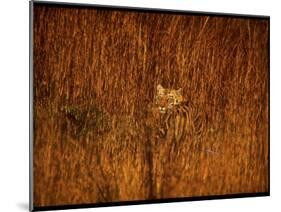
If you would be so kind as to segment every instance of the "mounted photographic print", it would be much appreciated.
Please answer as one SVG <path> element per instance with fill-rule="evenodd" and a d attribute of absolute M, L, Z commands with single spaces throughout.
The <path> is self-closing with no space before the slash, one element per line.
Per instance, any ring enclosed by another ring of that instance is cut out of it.
<path fill-rule="evenodd" d="M 269 16 L 259 16 L 223 14 L 109 6 L 31 1 L 30 6 L 30 210 L 45 210 L 168 202 L 258 196 L 269 196 Z"/>

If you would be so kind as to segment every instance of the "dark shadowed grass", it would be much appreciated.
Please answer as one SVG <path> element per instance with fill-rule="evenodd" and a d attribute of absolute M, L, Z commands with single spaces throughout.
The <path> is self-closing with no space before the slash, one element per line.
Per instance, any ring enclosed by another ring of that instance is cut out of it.
<path fill-rule="evenodd" d="M 126 12 L 98 9 L 52 7 L 35 5 L 34 22 L 34 143 L 34 206 L 43 206 L 167 198 L 261 192 L 268 192 L 268 26 L 268 20 L 227 17 L 180 15 L 138 12 Z M 185 97 L 199 105 L 208 117 L 208 124 L 205 135 L 199 144 L 195 144 L 193 136 L 177 144 L 170 139 L 154 138 L 152 130 L 147 125 L 147 120 L 152 119 L 149 109 L 154 97 L 157 84 L 161 84 L 167 88 L 182 88 Z"/>

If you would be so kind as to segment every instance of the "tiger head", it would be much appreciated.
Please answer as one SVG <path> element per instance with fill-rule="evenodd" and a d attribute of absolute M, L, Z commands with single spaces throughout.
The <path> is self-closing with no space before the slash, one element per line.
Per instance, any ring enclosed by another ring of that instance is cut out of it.
<path fill-rule="evenodd" d="M 172 110 L 177 106 L 181 104 L 184 100 L 184 99 L 182 95 L 182 90 L 181 88 L 177 90 L 173 89 L 167 89 L 163 88 L 160 84 L 157 86 L 157 90 L 155 98 L 155 103 L 160 113 L 163 114 L 167 113 L 167 112 Z"/>

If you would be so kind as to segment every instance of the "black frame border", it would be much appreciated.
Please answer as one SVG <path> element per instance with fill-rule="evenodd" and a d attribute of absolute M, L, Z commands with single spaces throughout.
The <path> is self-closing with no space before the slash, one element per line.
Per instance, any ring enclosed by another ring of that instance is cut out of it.
<path fill-rule="evenodd" d="M 257 15 L 243 14 L 215 12 L 180 10 L 173 9 L 153 8 L 137 7 L 113 5 L 107 5 L 84 3 L 62 2 L 31 0 L 29 2 L 29 211 L 40 211 L 59 210 L 74 209 L 93 208 L 102 207 L 125 206 L 145 204 L 168 203 L 195 201 L 228 199 L 254 197 L 263 197 L 270 196 L 270 16 L 264 15 Z M 75 8 L 99 9 L 108 10 L 115 10 L 131 12 L 165 13 L 167 14 L 184 15 L 211 16 L 233 18 L 259 19 L 268 21 L 268 98 L 268 192 L 246 193 L 241 193 L 218 195 L 187 197 L 159 199 L 145 200 L 123 201 L 116 202 L 94 203 L 61 205 L 45 206 L 34 206 L 33 197 L 33 151 L 34 133 L 33 128 L 34 121 L 33 88 L 34 90 L 33 81 L 33 75 L 34 71 L 33 66 L 33 34 L 34 12 L 33 14 L 34 5 L 40 5 L 52 7 Z"/>
<path fill-rule="evenodd" d="M 115 202 L 101 203 L 80 204 L 66 205 L 44 206 L 34 207 L 35 208 L 31 211 L 40 211 L 59 210 L 76 209 L 104 207 L 121 206 L 141 205 L 146 204 L 167 203 L 185 202 L 190 201 L 194 201 L 215 200 L 230 199 L 239 198 L 256 197 L 260 197 L 269 196 L 269 192 L 260 192 L 259 193 L 255 193 L 233 194 L 222 195 L 202 196 L 190 197 L 176 198 L 158 199 L 148 200 L 126 201 Z"/>

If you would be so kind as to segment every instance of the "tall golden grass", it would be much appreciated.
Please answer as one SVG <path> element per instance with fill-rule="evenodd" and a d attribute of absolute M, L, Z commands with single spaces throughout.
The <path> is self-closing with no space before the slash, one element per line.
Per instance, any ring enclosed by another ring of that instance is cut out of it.
<path fill-rule="evenodd" d="M 269 19 L 189 15 L 147 12 L 138 12 L 84 8 L 76 8 L 35 4 L 34 11 L 34 189 L 34 206 L 43 206 L 92 203 L 151 199 L 263 192 L 268 192 L 268 103 L 269 71 L 268 35 Z M 209 118 L 205 135 L 200 143 L 200 148 L 196 148 L 193 137 L 179 143 L 152 136 L 152 130 L 146 123 L 151 117 L 148 108 L 152 104 L 157 84 L 161 84 L 167 88 L 182 88 L 185 97 L 199 105 Z"/>

